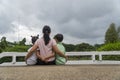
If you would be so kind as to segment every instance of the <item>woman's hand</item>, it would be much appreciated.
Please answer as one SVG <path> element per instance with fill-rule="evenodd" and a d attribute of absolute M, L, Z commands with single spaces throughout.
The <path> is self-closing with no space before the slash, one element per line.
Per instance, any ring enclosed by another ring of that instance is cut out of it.
<path fill-rule="evenodd" d="M 41 61 L 42 61 L 46 62 L 46 58 L 40 55 L 40 54 L 37 50 L 36 55 Z"/>

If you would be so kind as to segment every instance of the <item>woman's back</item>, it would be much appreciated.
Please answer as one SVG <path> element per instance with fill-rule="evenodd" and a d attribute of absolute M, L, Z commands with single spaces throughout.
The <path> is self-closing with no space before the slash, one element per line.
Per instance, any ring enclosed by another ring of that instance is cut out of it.
<path fill-rule="evenodd" d="M 29 51 L 27 56 L 25 58 L 26 60 L 31 56 L 33 51 L 37 50 L 38 47 L 40 51 L 40 53 L 37 53 L 37 54 L 38 59 L 36 59 L 40 62 L 42 63 L 40 64 L 55 64 L 55 58 L 54 54 L 52 50 L 53 50 L 58 54 L 66 58 L 67 57 L 63 54 L 65 53 L 63 53 L 57 48 L 56 41 L 55 40 L 50 38 L 50 35 L 51 31 L 50 27 L 46 25 L 47 26 L 44 26 L 42 31 L 43 33 L 43 37 L 37 40 L 30 51 Z"/>
<path fill-rule="evenodd" d="M 52 51 L 52 47 L 55 45 L 57 45 L 55 40 L 54 39 L 50 39 L 49 43 L 46 45 L 45 44 L 44 40 L 45 39 L 42 38 L 38 39 L 35 43 L 35 45 L 39 47 L 40 51 L 40 53 L 41 57 L 45 57 L 50 55 L 53 54 L 55 53 Z M 53 57 L 48 60 L 48 61 L 52 61 L 56 58 L 54 57 Z"/>

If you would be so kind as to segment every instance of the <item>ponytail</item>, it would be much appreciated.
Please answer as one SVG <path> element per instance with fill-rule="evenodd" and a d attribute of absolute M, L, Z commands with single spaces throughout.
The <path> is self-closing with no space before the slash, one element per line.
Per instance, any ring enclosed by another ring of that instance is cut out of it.
<path fill-rule="evenodd" d="M 50 27 L 46 25 L 45 27 L 44 25 L 43 32 L 44 35 L 43 36 L 45 44 L 46 46 L 48 44 L 50 40 L 50 36 L 49 35 L 51 31 Z"/>

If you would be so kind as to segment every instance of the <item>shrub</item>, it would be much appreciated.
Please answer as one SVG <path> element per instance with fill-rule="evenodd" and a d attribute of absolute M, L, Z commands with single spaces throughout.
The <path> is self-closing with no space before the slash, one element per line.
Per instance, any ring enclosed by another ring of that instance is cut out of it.
<path fill-rule="evenodd" d="M 0 53 L 2 53 L 2 48 L 0 46 Z"/>
<path fill-rule="evenodd" d="M 27 52 L 27 50 L 28 50 L 30 46 L 23 46 L 17 45 L 13 47 L 7 47 L 5 51 L 10 52 Z"/>
<path fill-rule="evenodd" d="M 98 51 L 119 51 L 120 49 L 120 42 L 116 43 L 111 43 L 101 46 L 103 47 L 98 48 Z"/>

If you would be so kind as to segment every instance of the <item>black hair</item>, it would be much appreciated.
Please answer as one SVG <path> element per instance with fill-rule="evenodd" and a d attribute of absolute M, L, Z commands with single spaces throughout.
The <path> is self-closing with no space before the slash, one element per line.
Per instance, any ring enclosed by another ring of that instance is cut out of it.
<path fill-rule="evenodd" d="M 58 42 L 62 42 L 63 40 L 63 35 L 61 34 L 57 34 L 54 36 L 55 37 L 53 38 L 58 40 Z"/>
<path fill-rule="evenodd" d="M 32 38 L 31 39 L 33 45 L 35 42 L 39 37 L 39 35 L 35 36 L 31 36 Z"/>
<path fill-rule="evenodd" d="M 49 26 L 47 25 L 46 24 L 43 28 L 42 33 L 43 31 L 43 36 L 45 44 L 46 45 L 49 43 L 50 39 L 49 35 L 51 32 L 51 30 Z"/>

